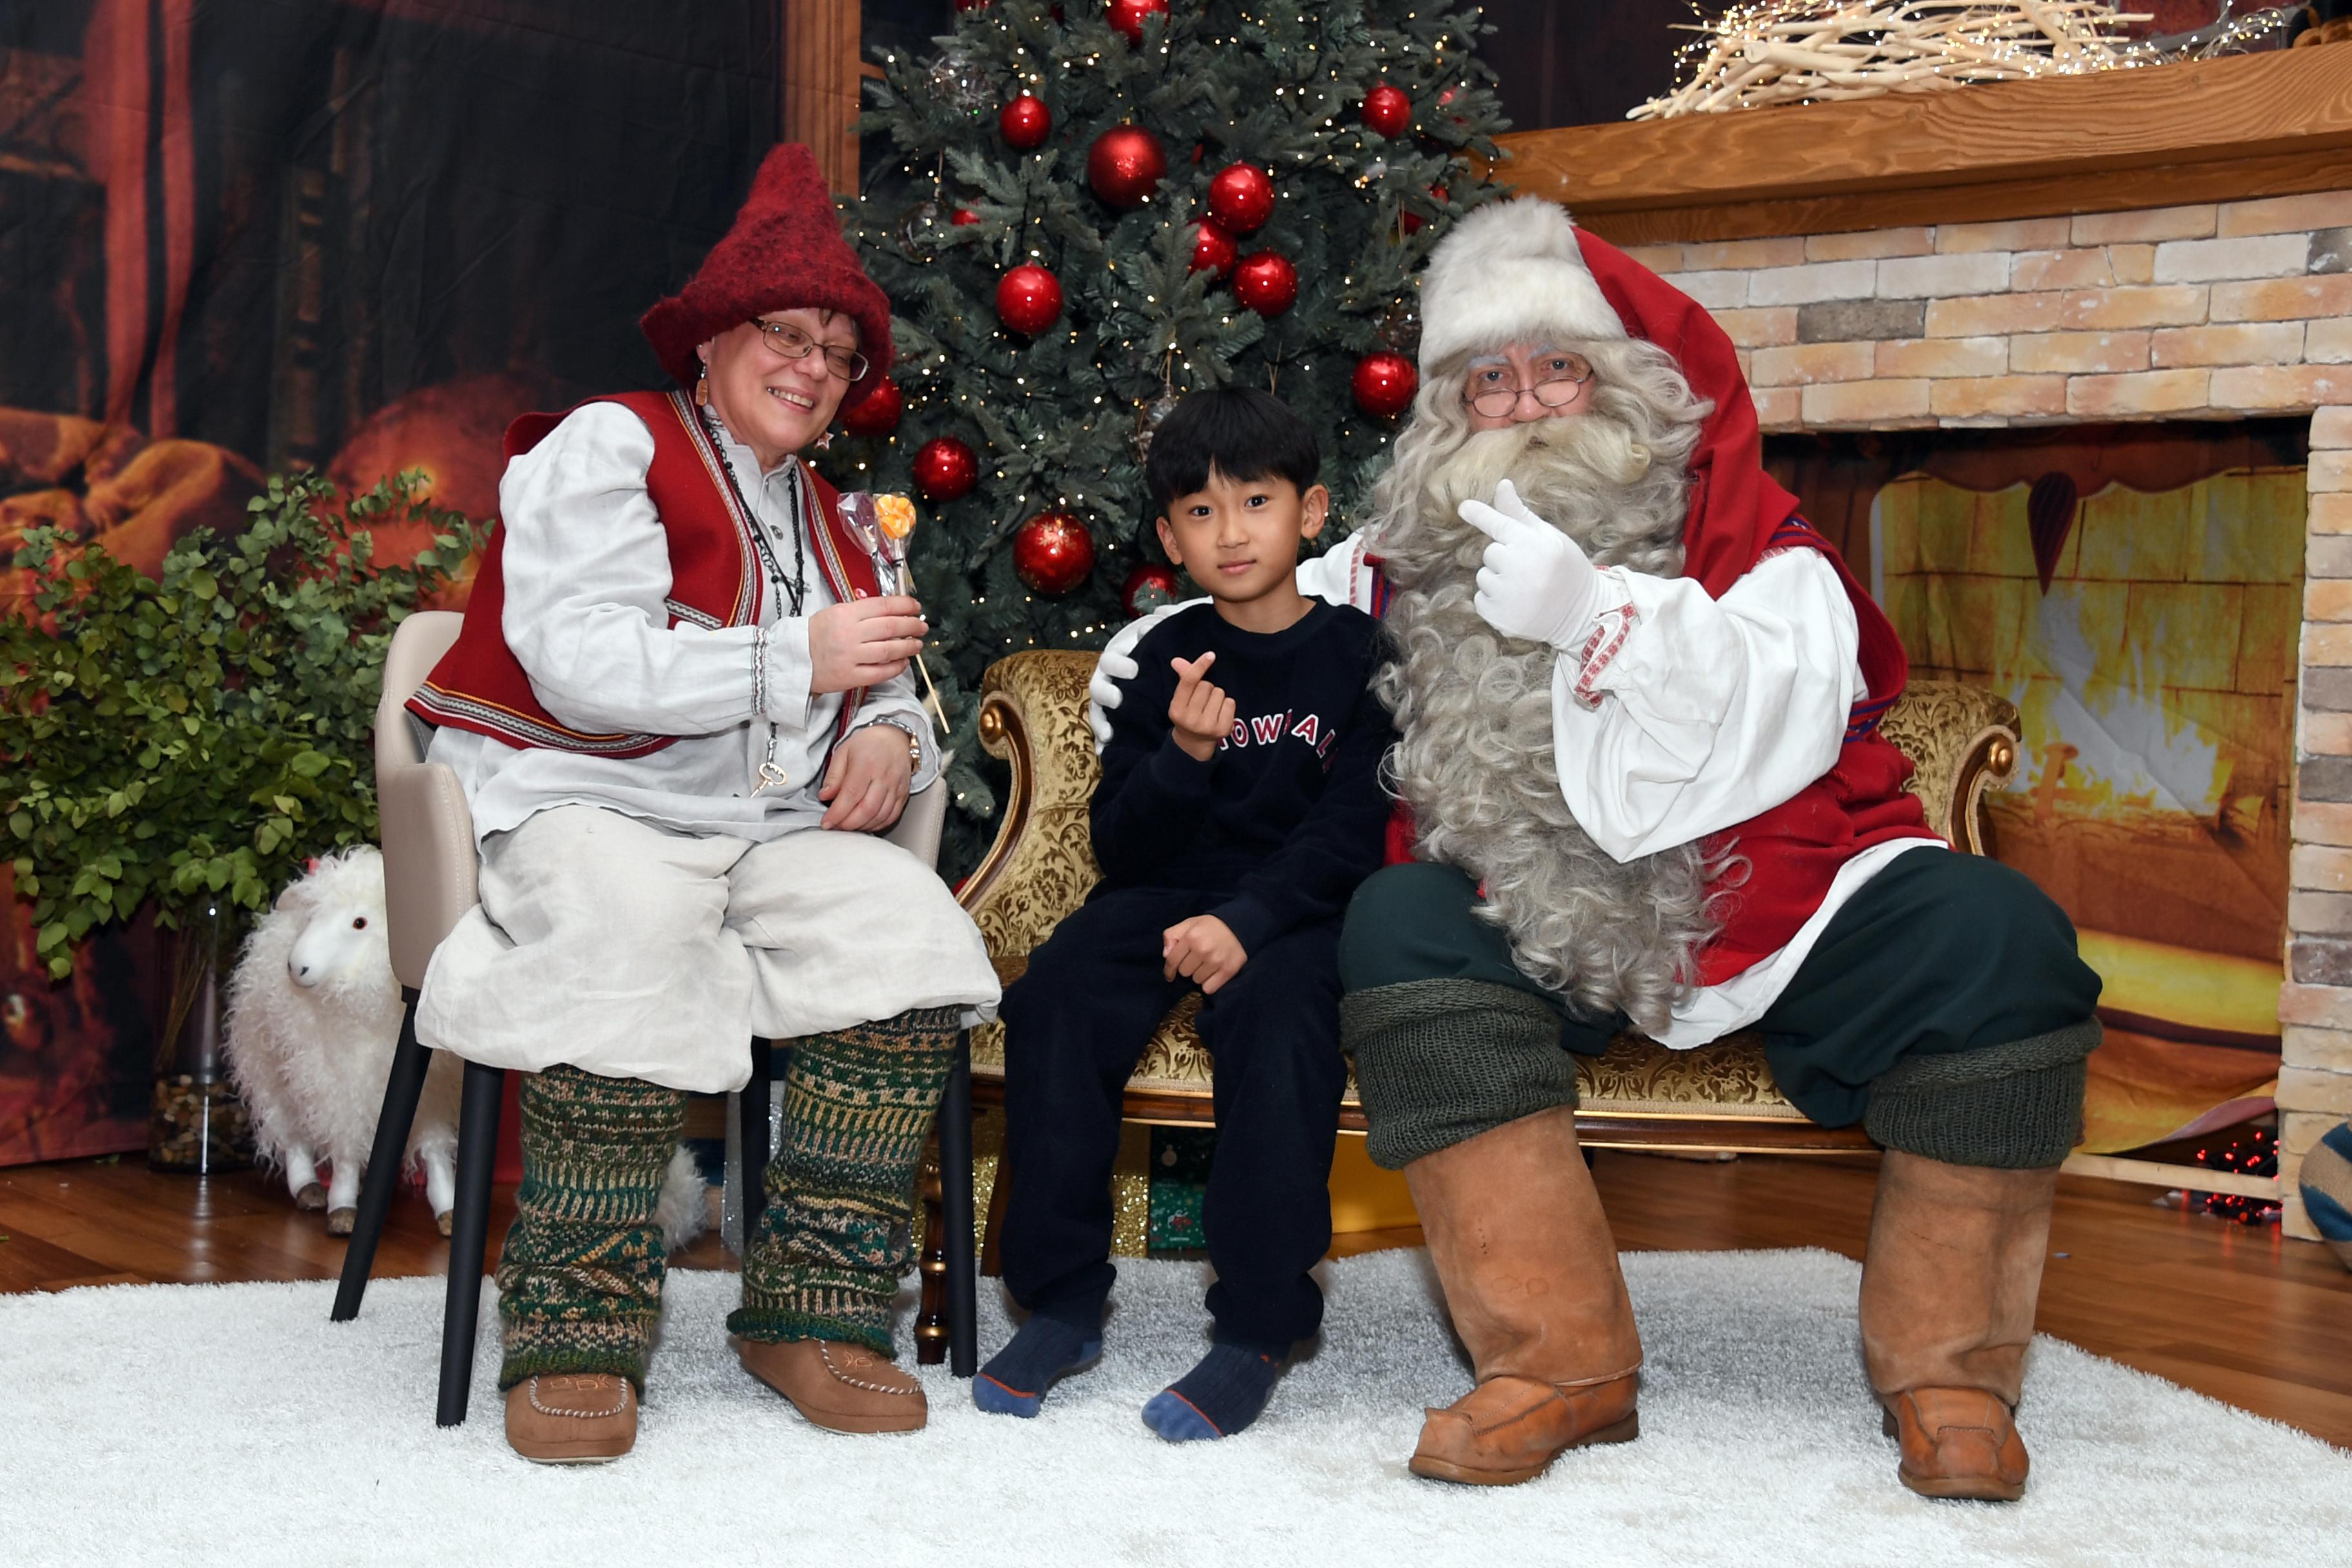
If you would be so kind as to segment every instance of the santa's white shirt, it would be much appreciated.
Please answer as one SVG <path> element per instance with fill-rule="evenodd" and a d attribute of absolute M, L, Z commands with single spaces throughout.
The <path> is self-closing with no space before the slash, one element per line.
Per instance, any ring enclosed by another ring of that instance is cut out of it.
<path fill-rule="evenodd" d="M 1614 566 L 1601 571 L 1602 602 L 1582 658 L 1561 654 L 1553 683 L 1555 762 L 1564 801 L 1594 843 L 1622 862 L 1723 832 L 1790 800 L 1836 764 L 1853 706 L 1866 691 L 1858 659 L 1859 626 L 1840 574 L 1821 552 L 1796 547 L 1769 552 L 1718 599 L 1689 578 L 1661 578 Z M 1839 909 L 1897 855 L 1945 846 L 1936 838 L 1895 839 L 1863 849 L 1841 867 L 1822 903 L 1785 946 L 1723 983 L 1696 989 L 1675 1005 L 1658 1043 L 1680 1050 L 1701 1046 L 1757 1022 L 1782 994 Z M 1360 534 L 1297 568 L 1300 592 L 1372 613 L 1379 577 Z M 1124 656 L 1150 618 L 1125 628 L 1105 651 Z"/>

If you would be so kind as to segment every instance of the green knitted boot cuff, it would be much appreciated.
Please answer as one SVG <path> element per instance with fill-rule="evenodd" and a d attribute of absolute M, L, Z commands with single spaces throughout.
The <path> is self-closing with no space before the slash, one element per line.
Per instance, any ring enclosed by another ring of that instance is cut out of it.
<path fill-rule="evenodd" d="M 682 1131 L 685 1094 L 643 1081 L 607 1078 L 560 1065 L 523 1079 L 520 1093 L 524 1172 L 517 1209 L 496 1273 L 504 1356 L 499 1383 L 502 1391 L 534 1374 L 604 1372 L 625 1376 L 641 1391 L 660 1303 L 667 1250 L 656 1214 L 667 1165 Z"/>
<path fill-rule="evenodd" d="M 912 1009 L 883 1022 L 821 1034 L 796 1042 L 787 1079 L 782 1131 L 766 1179 L 768 1202 L 742 1270 L 742 1306 L 728 1319 L 730 1333 L 768 1342 L 813 1338 L 864 1344 L 887 1356 L 893 1351 L 887 1312 L 902 1275 L 911 1268 L 910 1223 L 915 1175 L 959 1042 L 961 1008 Z"/>
<path fill-rule="evenodd" d="M 1541 1000 L 1524 991 L 1486 982 L 1439 977 L 1346 994 L 1341 1002 L 1342 1045 L 1354 1056 L 1359 1092 L 1369 1121 L 1368 1153 L 1376 1164 L 1392 1170 L 1519 1118 L 1578 1100 L 1574 1060 L 1560 1044 L 1560 1020 Z"/>
<path fill-rule="evenodd" d="M 2089 1055 L 2102 1040 L 2102 1026 L 2095 1018 L 2040 1036 L 1974 1051 L 1907 1058 L 1873 1083 L 1864 1126 L 1880 1145 L 1949 1163 L 2006 1169 L 2040 1169 L 2060 1164 L 2080 1137 Z"/>

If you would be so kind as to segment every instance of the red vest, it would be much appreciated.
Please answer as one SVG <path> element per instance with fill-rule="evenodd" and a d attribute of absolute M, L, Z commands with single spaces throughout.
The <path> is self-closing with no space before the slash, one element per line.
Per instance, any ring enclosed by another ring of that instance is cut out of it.
<path fill-rule="evenodd" d="M 758 624 L 766 583 L 753 530 L 730 488 L 721 457 L 684 393 L 629 393 L 589 401 L 618 404 L 644 421 L 655 442 L 646 485 L 666 531 L 673 582 L 665 602 L 672 628 L 684 623 L 712 629 Z M 502 633 L 504 530 L 494 531 L 483 554 L 457 641 L 407 704 L 426 722 L 470 731 L 520 748 L 541 747 L 616 758 L 643 756 L 670 744 L 674 737 L 660 734 L 593 733 L 567 727 L 547 712 Z M 873 563 L 836 514 L 837 491 L 803 468 L 804 523 L 820 572 L 837 602 L 880 593 Z M 529 451 L 568 415 L 531 414 L 517 418 L 506 433 L 505 450 L 509 461 Z M 866 693 L 846 692 L 838 724 L 845 734 Z"/>
<path fill-rule="evenodd" d="M 1840 757 L 1828 773 L 1789 799 L 1710 841 L 1710 849 L 1728 845 L 1747 864 L 1733 873 L 1719 933 L 1700 953 L 1699 984 L 1709 987 L 1731 979 L 1786 946 L 1822 903 L 1840 868 L 1861 850 L 1897 838 L 1938 837 L 1927 825 L 1922 802 L 1904 788 L 1915 771 L 1909 759 L 1878 731 L 1879 721 L 1902 693 L 1907 679 L 1907 657 L 1893 626 L 1833 549 L 1800 519 L 1790 518 L 1771 535 L 1766 552 L 1790 548 L 1816 549 L 1833 565 L 1855 611 L 1859 631 L 1858 660 L 1866 684 L 1864 697 L 1852 709 Z"/>

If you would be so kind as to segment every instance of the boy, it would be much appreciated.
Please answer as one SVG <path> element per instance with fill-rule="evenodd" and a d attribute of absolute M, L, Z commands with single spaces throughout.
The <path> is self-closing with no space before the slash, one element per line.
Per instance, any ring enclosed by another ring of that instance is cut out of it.
<path fill-rule="evenodd" d="M 1197 1027 L 1213 1054 L 1219 1142 L 1204 1208 L 1214 1335 L 1205 1359 L 1143 1408 L 1146 1423 L 1168 1440 L 1214 1438 L 1244 1429 L 1262 1410 L 1294 1342 L 1318 1331 L 1323 1298 L 1308 1273 L 1329 1244 L 1328 1173 L 1346 1071 L 1338 1038 L 1337 940 L 1349 894 L 1381 862 L 1389 806 L 1378 773 L 1392 735 L 1387 713 L 1366 689 L 1378 658 L 1376 622 L 1360 611 L 1302 596 L 1293 580 L 1300 542 L 1320 533 L 1328 504 L 1315 439 L 1299 417 L 1266 393 L 1233 387 L 1187 395 L 1156 432 L 1146 469 L 1163 549 L 1211 597 L 1164 619 L 1134 650 L 1141 670 L 1116 711 L 1091 811 L 1092 840 L 1104 881 L 1040 948 L 1005 998 L 1009 1194 L 1002 1249 L 1005 1283 L 1030 1318 L 973 1383 L 982 1410 L 1034 1416 L 1054 1380 L 1094 1360 L 1112 1279 L 1110 1183 L 1123 1087 L 1160 1020 L 1194 985 L 1204 994 Z"/>

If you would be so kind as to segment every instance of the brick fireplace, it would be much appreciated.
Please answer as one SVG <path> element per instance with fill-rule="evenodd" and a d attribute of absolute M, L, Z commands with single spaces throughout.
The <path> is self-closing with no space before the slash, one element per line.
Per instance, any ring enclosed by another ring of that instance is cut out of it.
<path fill-rule="evenodd" d="M 2281 1178 L 2287 1235 L 2315 1237 L 2295 1194 L 2294 1169 L 2322 1131 L 2352 1113 L 2352 46 L 2139 72 L 1507 138 L 1503 177 L 1556 199 L 1711 309 L 1738 346 L 1766 433 L 1976 429 L 2145 422 L 2308 418 L 2309 451 L 2294 721 L 2285 981 L 2279 996 Z M 2295 630 L 2291 601 L 2275 608 L 2282 638 Z"/>

